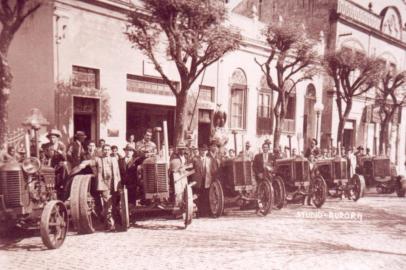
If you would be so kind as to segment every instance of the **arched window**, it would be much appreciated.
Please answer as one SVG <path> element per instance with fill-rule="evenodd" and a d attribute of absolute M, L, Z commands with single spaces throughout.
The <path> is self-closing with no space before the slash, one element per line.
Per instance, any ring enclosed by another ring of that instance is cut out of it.
<path fill-rule="evenodd" d="M 257 116 L 257 134 L 259 135 L 268 134 L 272 134 L 273 118 L 273 114 L 272 110 L 273 110 L 272 106 L 273 104 L 272 99 L 273 101 L 272 90 L 268 86 L 265 76 L 262 76 L 260 83 L 260 87 L 258 91 L 258 95 Z"/>
<path fill-rule="evenodd" d="M 310 83 L 307 87 L 306 92 L 306 98 L 315 99 L 316 99 L 316 90 L 314 84 Z"/>
<path fill-rule="evenodd" d="M 230 127 L 236 129 L 245 129 L 246 121 L 246 113 L 247 81 L 245 74 L 242 69 L 236 69 L 233 73 L 230 80 L 231 89 L 230 110 Z"/>

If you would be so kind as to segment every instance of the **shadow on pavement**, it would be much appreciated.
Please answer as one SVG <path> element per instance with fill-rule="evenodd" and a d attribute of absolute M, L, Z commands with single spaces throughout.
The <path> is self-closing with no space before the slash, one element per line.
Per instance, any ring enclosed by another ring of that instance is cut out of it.
<path fill-rule="evenodd" d="M 38 251 L 47 250 L 47 249 L 42 243 L 37 245 L 38 244 L 22 244 L 20 243 L 23 239 L 35 237 L 41 238 L 40 237 L 38 233 L 38 230 L 25 230 L 17 228 L 13 228 L 8 231 L 0 236 L 0 250 L 14 251 L 24 249 L 24 250 L 33 251 Z"/>
<path fill-rule="evenodd" d="M 137 224 L 130 226 L 133 228 L 138 228 L 150 230 L 184 230 L 185 228 L 184 226 L 170 225 L 148 225 L 142 224 L 144 225 Z"/>
<path fill-rule="evenodd" d="M 331 243 L 325 242 L 308 242 L 288 241 L 288 249 L 291 251 L 295 251 L 295 255 L 296 254 L 304 253 L 302 254 L 305 255 L 309 252 L 314 253 L 315 256 L 318 253 L 331 253 L 354 252 L 376 253 L 386 255 L 405 256 L 406 258 L 406 253 L 388 251 L 372 249 L 354 247 L 348 244 Z"/>

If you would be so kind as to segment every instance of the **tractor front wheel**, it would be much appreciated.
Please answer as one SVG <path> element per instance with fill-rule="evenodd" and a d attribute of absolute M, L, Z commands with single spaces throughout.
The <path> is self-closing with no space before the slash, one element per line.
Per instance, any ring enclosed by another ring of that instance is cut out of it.
<path fill-rule="evenodd" d="M 61 201 L 57 200 L 53 200 L 48 202 L 43 210 L 41 217 L 40 226 L 40 231 L 42 240 L 45 246 L 50 249 L 57 249 L 63 244 L 67 234 L 68 229 L 69 221 L 67 210 L 65 206 Z"/>

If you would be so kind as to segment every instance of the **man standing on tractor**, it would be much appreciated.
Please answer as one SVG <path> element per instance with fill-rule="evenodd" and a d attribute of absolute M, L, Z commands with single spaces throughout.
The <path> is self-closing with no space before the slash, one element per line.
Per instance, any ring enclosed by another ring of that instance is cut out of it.
<path fill-rule="evenodd" d="M 49 153 L 50 155 L 50 150 L 53 150 L 54 152 L 53 158 L 66 160 L 66 147 L 63 142 L 60 141 L 61 136 L 61 132 L 59 130 L 55 129 L 51 129 L 48 133 L 46 137 L 49 139 L 49 142 L 41 146 L 49 163 L 51 163 Z"/>
<path fill-rule="evenodd" d="M 142 154 L 147 154 L 145 155 L 152 154 L 156 154 L 157 148 L 155 143 L 151 140 L 152 138 L 152 131 L 151 129 L 147 129 L 146 131 L 143 139 L 135 143 L 135 149 L 137 153 L 137 155 Z"/>
<path fill-rule="evenodd" d="M 65 182 L 66 177 L 68 174 L 68 170 L 66 160 L 67 156 L 66 155 L 66 148 L 64 144 L 60 141 L 61 135 L 60 131 L 56 129 L 51 129 L 46 137 L 50 140 L 48 143 L 42 145 L 41 148 L 43 150 L 44 156 L 42 163 L 52 167 L 55 169 L 55 186 L 59 197 L 63 196 L 64 191 L 66 183 Z"/>
<path fill-rule="evenodd" d="M 311 154 L 312 155 L 316 158 L 320 155 L 320 150 L 317 146 L 318 143 L 316 139 L 314 137 L 311 141 L 311 143 L 310 147 L 306 150 L 305 155 L 306 158 L 309 158 Z"/>

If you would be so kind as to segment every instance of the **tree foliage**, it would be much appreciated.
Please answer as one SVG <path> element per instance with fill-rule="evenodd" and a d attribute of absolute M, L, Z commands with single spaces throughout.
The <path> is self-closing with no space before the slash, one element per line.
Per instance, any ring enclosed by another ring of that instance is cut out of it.
<path fill-rule="evenodd" d="M 176 117 L 176 142 L 181 141 L 184 130 L 185 106 L 187 99 L 187 93 L 194 82 L 205 69 L 213 63 L 219 60 L 224 54 L 238 48 L 241 38 L 238 33 L 233 32 L 224 25 L 227 13 L 223 1 L 197 0 L 141 0 L 142 8 L 134 6 L 134 10 L 129 17 L 129 23 L 126 33 L 130 41 L 150 59 L 165 82 L 171 89 L 177 100 Z M 164 69 L 162 63 L 163 58 L 160 52 L 163 46 L 167 59 L 175 64 L 180 81 L 179 89 L 171 80 L 169 72 Z"/>
<path fill-rule="evenodd" d="M 35 0 L 2 0 L 0 4 L 0 21 L 1 25 L 0 40 L 0 144 L 4 143 L 6 138 L 5 138 L 7 131 L 8 107 L 7 109 L 12 80 L 12 75 L 8 60 L 8 54 L 9 48 L 14 36 L 26 19 L 28 17 L 36 11 L 40 6 L 42 2 Z"/>
<path fill-rule="evenodd" d="M 381 69 L 380 61 L 373 57 L 366 56 L 365 54 L 349 49 L 345 49 L 345 48 L 325 56 L 324 65 L 326 72 L 332 79 L 334 84 L 334 90 L 339 117 L 339 124 L 337 134 L 337 143 L 340 144 L 343 142 L 343 134 L 345 122 L 347 121 L 349 114 L 352 108 L 354 97 L 360 96 L 369 91 L 378 85 Z"/>
<path fill-rule="evenodd" d="M 286 23 L 281 23 L 277 24 L 271 24 L 262 32 L 270 48 L 269 53 L 265 62 L 259 62 L 256 58 L 255 61 L 260 67 L 266 78 L 269 88 L 278 93 L 274 109 L 275 122 L 274 145 L 278 147 L 283 124 L 286 116 L 289 95 L 290 96 L 298 83 L 311 79 L 319 72 L 318 65 L 318 57 L 316 47 L 316 41 L 307 37 L 303 30 L 298 32 L 297 25 Z"/>
<path fill-rule="evenodd" d="M 381 153 L 385 150 L 384 145 L 388 146 L 389 144 L 388 129 L 389 131 L 389 123 L 393 120 L 395 115 L 406 103 L 406 71 L 398 71 L 395 67 L 387 66 L 381 63 L 382 72 L 380 78 L 380 82 L 377 86 L 377 95 L 376 99 L 382 113 L 381 120 L 381 127 L 379 141 L 379 152 Z"/>

